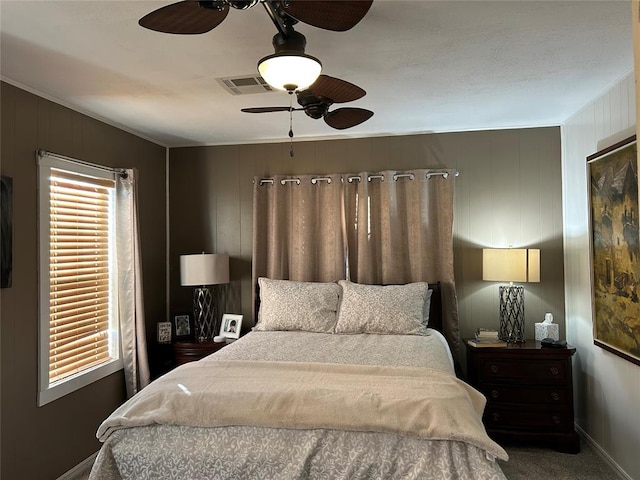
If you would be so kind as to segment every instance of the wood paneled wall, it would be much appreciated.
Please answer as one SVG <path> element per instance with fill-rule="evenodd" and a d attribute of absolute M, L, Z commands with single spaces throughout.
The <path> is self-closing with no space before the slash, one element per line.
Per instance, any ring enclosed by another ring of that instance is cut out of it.
<path fill-rule="evenodd" d="M 542 282 L 525 286 L 527 335 L 533 338 L 533 323 L 542 320 L 545 312 L 552 312 L 564 335 L 564 315 L 560 128 L 541 128 L 301 142 L 294 142 L 295 157 L 289 157 L 289 143 L 273 144 L 180 148 L 170 150 L 169 172 L 170 190 L 170 301 L 173 314 L 191 310 L 191 289 L 179 286 L 179 254 L 200 252 L 227 253 L 231 256 L 231 285 L 221 292 L 221 311 L 229 313 L 243 313 L 251 325 L 252 305 L 251 264 L 252 238 L 252 178 L 278 174 L 316 174 L 420 168 L 455 168 L 461 173 L 456 182 L 455 209 L 455 267 L 462 335 L 469 336 L 479 327 L 498 327 L 498 284 L 481 281 L 481 247 L 534 247 L 542 250 Z"/>
<path fill-rule="evenodd" d="M 564 198 L 565 263 L 566 267 L 565 284 L 568 340 L 578 348 L 574 363 L 574 375 L 576 406 L 576 424 L 601 448 L 603 453 L 630 478 L 640 478 L 640 457 L 637 452 L 640 441 L 640 416 L 637 411 L 640 400 L 640 367 L 593 345 L 588 196 L 586 157 L 635 133 L 636 102 L 633 72 L 631 73 L 567 121 L 564 127 L 563 186 Z"/>
<path fill-rule="evenodd" d="M 155 342 L 155 326 L 157 319 L 165 319 L 166 292 L 165 285 L 166 267 L 165 148 L 1 82 L 1 173 L 13 178 L 13 286 L 0 291 L 1 438 L 1 479 L 55 479 L 97 451 L 100 445 L 95 436 L 96 428 L 125 398 L 124 379 L 121 371 L 42 407 L 37 408 L 38 368 L 38 313 L 37 167 L 35 151 L 40 148 L 64 155 L 107 166 L 134 167 L 140 171 L 139 187 L 141 239 L 148 338 Z"/>

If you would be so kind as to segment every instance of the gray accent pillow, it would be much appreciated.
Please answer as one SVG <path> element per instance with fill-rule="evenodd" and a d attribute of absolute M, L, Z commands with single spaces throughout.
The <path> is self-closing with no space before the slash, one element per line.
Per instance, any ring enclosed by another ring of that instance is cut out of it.
<path fill-rule="evenodd" d="M 339 284 L 342 288 L 342 298 L 339 310 L 335 333 L 365 333 L 419 335 L 428 335 L 426 328 L 428 321 L 428 315 L 431 293 L 426 282 L 419 282 L 402 285 L 390 285 L 386 286 L 372 285 L 366 285 L 340 280 Z"/>
<path fill-rule="evenodd" d="M 324 333 L 332 333 L 336 322 L 338 306 L 341 289 L 339 285 L 335 283 L 305 282 L 269 279 L 261 276 L 258 280 L 259 285 L 260 305 L 258 316 L 258 322 L 254 330 L 261 331 L 281 330 L 288 331 L 302 331 Z"/>

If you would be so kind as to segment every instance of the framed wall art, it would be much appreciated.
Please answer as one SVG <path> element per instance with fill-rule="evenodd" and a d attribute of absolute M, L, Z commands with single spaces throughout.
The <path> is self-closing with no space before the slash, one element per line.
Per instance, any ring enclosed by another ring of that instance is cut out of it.
<path fill-rule="evenodd" d="M 640 281 L 640 240 L 639 225 L 640 213 L 639 202 L 637 146 L 636 136 L 627 139 L 587 157 L 589 178 L 590 222 L 592 273 L 593 333 L 596 345 L 632 362 L 640 365 L 640 293 L 638 289 Z"/>

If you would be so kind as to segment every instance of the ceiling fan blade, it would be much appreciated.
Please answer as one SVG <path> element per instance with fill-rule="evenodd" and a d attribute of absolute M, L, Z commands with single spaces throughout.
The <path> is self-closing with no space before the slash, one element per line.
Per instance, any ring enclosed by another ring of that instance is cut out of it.
<path fill-rule="evenodd" d="M 340 108 L 331 112 L 327 113 L 324 117 L 325 122 L 330 126 L 336 129 L 346 129 L 360 124 L 372 117 L 374 113 L 368 110 L 359 108 L 346 107 L 344 108 Z"/>
<path fill-rule="evenodd" d="M 366 95 L 366 91 L 363 89 L 347 81 L 326 75 L 320 75 L 316 81 L 309 88 L 313 95 L 317 97 L 322 97 L 330 99 L 334 103 L 342 103 L 356 100 Z"/>
<path fill-rule="evenodd" d="M 299 21 L 320 28 L 335 31 L 345 31 L 350 29 L 356 25 L 366 14 L 370 8 L 373 0 L 293 0 L 295 1 L 281 2 L 284 12 Z"/>
<path fill-rule="evenodd" d="M 168 5 L 153 11 L 143 17 L 138 21 L 139 25 L 145 28 L 163 33 L 182 34 L 199 34 L 208 32 L 220 24 L 226 17 L 229 11 L 228 3 L 220 1 L 200 2 L 193 0 L 187 0 Z M 200 3 L 206 4 L 210 4 L 212 8 L 201 7 Z"/>
<path fill-rule="evenodd" d="M 251 108 L 245 108 L 241 109 L 242 112 L 249 113 L 267 113 L 285 111 L 291 111 L 296 110 L 289 107 L 255 107 Z"/>

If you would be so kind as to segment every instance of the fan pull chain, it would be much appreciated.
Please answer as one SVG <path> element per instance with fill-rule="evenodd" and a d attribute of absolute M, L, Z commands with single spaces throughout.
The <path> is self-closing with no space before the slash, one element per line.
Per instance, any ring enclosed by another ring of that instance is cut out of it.
<path fill-rule="evenodd" d="M 289 92 L 290 98 L 290 106 L 289 110 L 290 114 L 290 129 L 288 134 L 290 138 L 290 157 L 294 158 L 293 141 L 293 137 L 294 135 L 292 125 L 293 114 L 292 101 L 293 97 L 292 93 L 294 92 Z"/>

